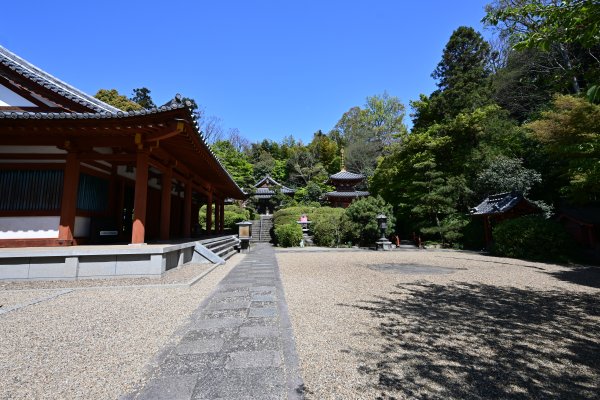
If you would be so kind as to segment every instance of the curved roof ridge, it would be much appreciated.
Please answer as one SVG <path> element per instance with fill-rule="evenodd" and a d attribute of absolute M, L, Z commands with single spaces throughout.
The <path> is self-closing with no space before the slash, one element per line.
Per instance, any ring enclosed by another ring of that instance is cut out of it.
<path fill-rule="evenodd" d="M 115 113 L 121 110 L 98 99 L 85 93 L 37 67 L 0 45 L 0 61 L 7 66 L 26 78 L 31 79 L 43 86 L 70 100 L 88 107 L 97 112 L 107 111 Z"/>

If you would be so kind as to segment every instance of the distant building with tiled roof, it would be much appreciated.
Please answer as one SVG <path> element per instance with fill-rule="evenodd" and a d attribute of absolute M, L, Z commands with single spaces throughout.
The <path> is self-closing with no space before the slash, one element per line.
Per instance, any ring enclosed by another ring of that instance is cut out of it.
<path fill-rule="evenodd" d="M 527 199 L 521 193 L 515 192 L 506 192 L 503 193 L 491 195 L 484 200 L 478 205 L 471 209 L 471 215 L 483 218 L 486 245 L 489 246 L 492 240 L 492 227 L 497 224 L 505 220 L 514 218 L 525 215 L 539 213 L 542 211 L 538 206 Z"/>
<path fill-rule="evenodd" d="M 251 196 L 257 200 L 257 210 L 261 215 L 272 211 L 272 205 L 269 204 L 271 199 L 273 198 L 278 191 L 286 195 L 293 196 L 295 192 L 295 190 L 285 186 L 274 179 L 270 176 L 266 175 L 254 185 L 255 190 Z"/>

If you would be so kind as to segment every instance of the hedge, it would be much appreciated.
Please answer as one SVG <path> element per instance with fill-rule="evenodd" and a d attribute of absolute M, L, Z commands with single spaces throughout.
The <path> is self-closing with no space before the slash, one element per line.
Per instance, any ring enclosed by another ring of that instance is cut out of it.
<path fill-rule="evenodd" d="M 525 216 L 505 221 L 494 227 L 493 232 L 494 243 L 492 249 L 494 255 L 537 261 L 566 261 L 573 248 L 572 241 L 561 224 L 555 221 L 546 219 L 540 216 Z"/>

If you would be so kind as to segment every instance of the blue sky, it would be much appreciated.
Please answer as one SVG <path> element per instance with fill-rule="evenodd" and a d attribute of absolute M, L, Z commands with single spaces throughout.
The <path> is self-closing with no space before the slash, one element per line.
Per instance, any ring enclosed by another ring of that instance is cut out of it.
<path fill-rule="evenodd" d="M 102 88 L 113 88 L 130 97 L 133 88 L 148 86 L 156 103 L 161 105 L 178 93 L 194 98 L 210 114 L 220 117 L 225 128 L 238 128 L 242 135 L 255 142 L 266 138 L 278 141 L 289 134 L 308 143 L 316 130 L 329 131 L 348 108 L 363 105 L 366 97 L 386 92 L 399 98 L 407 107 L 407 124 L 409 111 L 408 102 L 435 90 L 435 81 L 430 77 L 453 30 L 462 25 L 472 26 L 487 36 L 480 23 L 487 0 L 353 1 L 302 0 L 294 1 L 257 0 L 233 1 L 41 1 L 7 2 L 2 6 L 0 44 L 48 72 L 90 94 Z"/>

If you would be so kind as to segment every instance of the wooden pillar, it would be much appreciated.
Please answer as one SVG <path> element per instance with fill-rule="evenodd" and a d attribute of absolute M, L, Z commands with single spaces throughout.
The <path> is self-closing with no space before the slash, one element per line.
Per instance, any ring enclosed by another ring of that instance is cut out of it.
<path fill-rule="evenodd" d="M 220 216 L 220 223 L 219 232 L 222 233 L 224 232 L 224 199 L 221 199 Z"/>
<path fill-rule="evenodd" d="M 220 233 L 221 218 L 221 214 L 220 210 L 221 206 L 221 201 L 218 197 L 216 200 L 215 198 L 215 218 L 214 229 L 215 233 Z"/>
<path fill-rule="evenodd" d="M 184 201 L 183 224 L 183 230 L 182 235 L 185 239 L 191 237 L 191 216 L 192 196 L 192 192 L 191 181 L 187 181 L 185 184 L 184 195 Z"/>
<path fill-rule="evenodd" d="M 212 207 L 213 199 L 212 192 L 212 188 L 208 193 L 207 205 L 206 214 L 206 230 L 207 234 L 211 234 L 212 232 L 212 216 L 213 212 Z"/>
<path fill-rule="evenodd" d="M 77 158 L 77 154 L 72 151 L 67 154 L 63 180 L 63 191 L 62 195 L 58 239 L 67 245 L 72 245 L 74 237 L 74 229 L 76 213 L 78 189 L 80 164 Z"/>
<path fill-rule="evenodd" d="M 491 245 L 492 239 L 492 235 L 490 221 L 488 216 L 484 214 L 483 218 L 484 222 L 484 230 L 485 236 L 486 248 L 490 249 L 489 248 Z"/>
<path fill-rule="evenodd" d="M 148 180 L 148 153 L 144 151 L 138 151 L 136 161 L 136 178 L 134 200 L 134 219 L 132 229 L 132 244 L 143 244 L 145 241 L 145 234 L 146 214 L 147 202 Z"/>
<path fill-rule="evenodd" d="M 172 174 L 172 169 L 168 168 L 162 175 L 161 187 L 161 215 L 160 238 L 162 240 L 169 240 L 170 238 L 171 205 Z"/>

